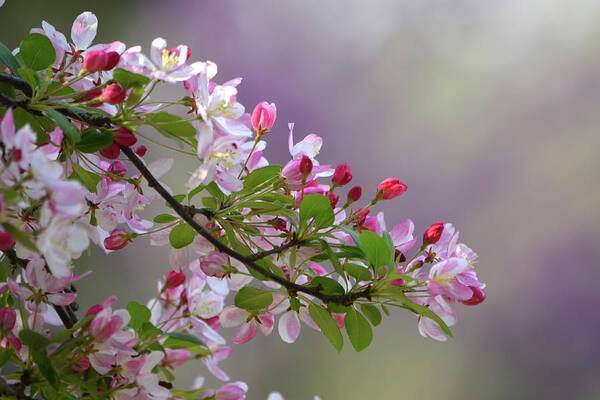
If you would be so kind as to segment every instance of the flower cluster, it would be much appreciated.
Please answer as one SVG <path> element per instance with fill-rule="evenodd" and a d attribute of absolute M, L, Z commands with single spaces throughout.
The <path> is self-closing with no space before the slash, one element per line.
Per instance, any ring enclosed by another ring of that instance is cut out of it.
<path fill-rule="evenodd" d="M 0 361 L 16 366 L 2 387 L 7 395 L 52 398 L 68 392 L 71 398 L 156 399 L 245 399 L 249 387 L 241 381 L 232 382 L 219 363 L 233 354 L 222 332 L 234 327 L 232 343 L 241 344 L 276 330 L 284 343 L 296 342 L 303 325 L 320 332 L 340 352 L 343 346 L 342 330 L 346 331 L 352 347 L 360 352 L 371 344 L 373 329 L 393 307 L 406 309 L 416 315 L 420 334 L 443 342 L 451 335 L 449 327 L 457 323 L 456 304 L 474 306 L 485 300 L 484 286 L 475 273 L 477 254 L 459 240 L 453 224 L 439 222 L 426 229 L 421 239 L 415 235 L 414 223 L 407 218 L 388 231 L 382 212 L 374 213 L 376 204 L 402 196 L 408 187 L 397 178 L 384 179 L 361 206 L 355 206 L 365 195 L 361 186 L 350 187 L 353 176 L 348 162 L 335 166 L 317 160 L 324 140 L 314 132 L 295 140 L 293 123 L 288 125 L 290 159 L 284 166 L 271 165 L 264 155 L 269 135 L 276 134 L 277 109 L 274 103 L 260 102 L 249 114 L 237 98 L 241 77 L 217 84 L 217 65 L 210 61 L 194 61 L 186 44 L 170 48 L 162 37 L 153 40 L 148 58 L 139 46 L 128 48 L 124 43 L 92 44 L 99 24 L 94 13 L 86 12 L 75 18 L 70 40 L 45 21 L 28 35 L 13 53 L 0 44 L 0 58 L 7 68 L 0 75 L 0 250 L 3 262 L 0 272 Z M 154 246 L 166 246 L 169 256 L 155 296 L 146 303 L 130 302 L 124 309 L 114 309 L 116 296 L 107 296 L 78 319 L 75 282 L 91 273 L 74 276 L 73 264 L 93 243 L 108 254 L 145 238 Z M 197 162 L 183 188 L 170 188 L 160 181 L 173 165 L 173 159 L 149 159 L 151 146 L 162 146 Z M 196 360 L 204 364 L 208 372 L 225 383 L 219 388 L 204 388 L 201 376 L 190 390 L 175 388 L 174 370 Z M 182 98 L 171 101 L 153 100 L 153 90 L 161 84 L 181 88 Z M 161 214 L 150 216 L 148 204 L 168 205 Z M 280 393 L 272 393 L 268 399 L 282 399 Z"/>

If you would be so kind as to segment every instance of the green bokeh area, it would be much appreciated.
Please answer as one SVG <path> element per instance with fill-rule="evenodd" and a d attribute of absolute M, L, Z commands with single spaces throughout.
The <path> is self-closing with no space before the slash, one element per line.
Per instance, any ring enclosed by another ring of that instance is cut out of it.
<path fill-rule="evenodd" d="M 0 40 L 12 49 L 44 19 L 69 36 L 72 21 L 81 11 L 92 10 L 99 16 L 98 42 L 120 40 L 131 46 L 141 44 L 147 53 L 153 38 L 161 35 L 173 46 L 184 42 L 191 47 L 193 60 L 212 60 L 219 65 L 218 83 L 241 75 L 244 79 L 238 98 L 249 109 L 262 99 L 277 102 L 278 119 L 264 155 L 274 163 L 287 160 L 287 122 L 296 122 L 296 140 L 313 131 L 325 138 L 319 160 L 323 163 L 349 162 L 355 180 L 368 198 L 380 180 L 394 175 L 409 185 L 403 197 L 381 205 L 389 227 L 410 216 L 415 222 L 419 236 L 430 223 L 443 220 L 455 223 L 464 242 L 480 253 L 479 277 L 488 284 L 488 300 L 476 308 L 457 307 L 459 322 L 449 343 L 438 343 L 419 336 L 414 315 L 396 312 L 375 329 L 373 345 L 357 355 L 347 343 L 339 356 L 324 337 L 304 326 L 297 344 L 284 344 L 275 333 L 243 345 L 233 345 L 233 357 L 221 364 L 234 380 L 245 380 L 250 386 L 249 399 L 265 399 L 268 392 L 278 389 L 287 400 L 310 399 L 317 393 L 324 399 L 600 399 L 598 356 L 600 257 L 600 156 L 600 112 L 600 3 L 594 1 L 547 0 L 488 2 L 466 0 L 421 2 L 384 0 L 362 1 L 127 1 L 52 1 L 8 0 L 0 10 Z M 92 268 L 94 274 L 78 284 L 82 310 L 114 293 L 121 308 L 134 299 L 143 304 L 155 291 L 156 280 L 169 269 L 166 250 L 153 248 L 141 241 L 109 257 L 96 250 L 78 260 L 78 269 Z M 177 158 L 175 168 L 162 180 L 180 191 L 194 162 Z M 202 374 L 210 385 L 220 385 L 199 362 L 179 372 L 186 385 Z M 167 154 L 151 147 L 146 159 L 156 159 Z M 160 95 L 171 96 L 177 91 L 164 87 Z"/>

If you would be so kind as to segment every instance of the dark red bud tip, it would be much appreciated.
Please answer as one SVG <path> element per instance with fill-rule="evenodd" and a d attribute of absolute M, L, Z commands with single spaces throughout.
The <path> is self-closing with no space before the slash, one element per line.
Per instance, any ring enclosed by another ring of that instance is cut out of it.
<path fill-rule="evenodd" d="M 359 186 L 355 186 L 351 188 L 348 193 L 348 201 L 350 202 L 354 202 L 359 200 L 362 194 L 362 188 Z"/>
<path fill-rule="evenodd" d="M 120 145 L 125 146 L 130 146 L 134 145 L 137 141 L 137 139 L 133 132 L 128 129 L 123 127 L 119 127 L 114 133 L 114 142 Z"/>
<path fill-rule="evenodd" d="M 10 233 L 6 232 L 0 232 L 0 251 L 6 251 L 11 249 L 15 246 L 15 242 L 14 239 Z"/>
<path fill-rule="evenodd" d="M 399 180 L 395 178 L 387 178 L 381 182 L 378 186 L 376 197 L 379 199 L 387 200 L 392 199 L 401 195 L 406 191 L 407 187 L 404 183 Z"/>
<path fill-rule="evenodd" d="M 120 149 L 118 145 L 119 144 L 113 143 L 112 144 L 98 152 L 104 157 L 108 159 L 112 159 L 113 160 L 118 158 L 120 154 Z"/>
<path fill-rule="evenodd" d="M 333 192 L 330 192 L 328 195 L 332 209 L 336 209 L 335 208 L 339 201 L 340 197 Z"/>
<path fill-rule="evenodd" d="M 438 242 L 443 232 L 444 228 L 444 224 L 443 222 L 439 222 L 430 226 L 425 232 L 423 238 L 423 243 L 432 244 L 434 244 Z"/>
<path fill-rule="evenodd" d="M 186 278 L 186 277 L 185 273 L 181 270 L 178 271 L 172 270 L 170 271 L 169 271 L 166 277 L 166 283 L 167 287 L 171 288 L 175 288 L 181 285 L 185 282 Z"/>
<path fill-rule="evenodd" d="M 102 95 L 102 89 L 94 89 L 87 91 L 83 96 L 85 101 L 89 101 L 98 98 Z M 90 104 L 87 105 L 93 107 L 98 107 L 102 105 L 102 101 L 99 101 L 101 102 Z"/>
<path fill-rule="evenodd" d="M 307 176 L 311 173 L 313 166 L 312 160 L 307 156 L 303 155 L 300 162 L 299 169 L 303 176 Z"/>
<path fill-rule="evenodd" d="M 109 104 L 116 105 L 120 104 L 124 101 L 126 97 L 126 93 L 124 89 L 120 86 L 116 84 L 111 84 L 104 89 L 102 93 L 102 100 Z"/>
<path fill-rule="evenodd" d="M 120 61 L 120 54 L 114 51 L 111 51 L 106 53 L 106 63 L 103 69 L 103 70 L 108 71 L 114 69 Z"/>
<path fill-rule="evenodd" d="M 0 308 L 0 329 L 5 332 L 7 332 L 13 329 L 15 325 L 16 321 L 16 311 L 12 308 L 8 307 Z"/>
<path fill-rule="evenodd" d="M 477 305 L 481 303 L 486 299 L 486 295 L 484 291 L 480 288 L 474 286 L 470 286 L 470 289 L 472 289 L 473 294 L 471 298 L 468 300 L 462 301 L 462 303 L 469 306 L 473 306 Z"/>
<path fill-rule="evenodd" d="M 84 57 L 83 66 L 83 70 L 90 72 L 95 72 L 103 70 L 106 67 L 108 58 L 106 53 L 103 51 L 88 51 Z"/>
<path fill-rule="evenodd" d="M 332 182 L 337 186 L 342 186 L 348 184 L 352 179 L 352 175 L 349 167 L 347 163 L 342 163 L 336 168 L 334 173 L 332 177 Z"/>
<path fill-rule="evenodd" d="M 140 146 L 136 148 L 135 153 L 140 157 L 144 157 L 147 151 L 147 147 L 143 145 L 140 145 Z"/>
<path fill-rule="evenodd" d="M 131 241 L 131 237 L 126 234 L 122 229 L 118 228 L 112 231 L 109 237 L 104 240 L 104 245 L 107 250 L 118 250 L 124 248 Z"/>

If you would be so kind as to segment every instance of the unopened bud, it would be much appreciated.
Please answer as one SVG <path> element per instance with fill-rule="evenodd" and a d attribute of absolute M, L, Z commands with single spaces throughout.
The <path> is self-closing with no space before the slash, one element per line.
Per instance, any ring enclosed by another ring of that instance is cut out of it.
<path fill-rule="evenodd" d="M 339 201 L 340 197 L 333 192 L 330 192 L 328 195 L 332 209 L 336 209 L 335 208 Z"/>
<path fill-rule="evenodd" d="M 13 329 L 15 325 L 16 321 L 16 312 L 13 308 L 5 307 L 0 309 L 0 330 L 7 332 Z"/>
<path fill-rule="evenodd" d="M 168 272 L 168 273 L 166 277 L 166 283 L 167 287 L 171 288 L 175 288 L 181 285 L 185 282 L 186 278 L 186 276 L 184 272 L 180 269 L 179 271 L 172 270 Z"/>
<path fill-rule="evenodd" d="M 259 135 L 269 132 L 272 128 L 276 119 L 277 110 L 275 104 L 273 103 L 270 104 L 264 101 L 255 106 L 251 116 L 251 120 L 252 126 Z"/>
<path fill-rule="evenodd" d="M 15 246 L 15 242 L 14 239 L 10 233 L 6 232 L 0 232 L 0 251 L 6 251 L 11 249 Z"/>
<path fill-rule="evenodd" d="M 359 200 L 362 194 L 362 188 L 359 186 L 353 186 L 349 191 L 347 197 L 348 195 L 348 202 L 354 202 Z"/>
<path fill-rule="evenodd" d="M 443 222 L 439 222 L 430 226 L 425 232 L 423 238 L 423 243 L 430 244 L 434 244 L 438 242 L 443 232 L 444 228 L 444 224 Z"/>
<path fill-rule="evenodd" d="M 112 231 L 109 237 L 104 240 L 104 245 L 106 249 L 111 250 L 118 250 L 124 248 L 131 241 L 131 237 L 126 234 L 122 229 L 118 228 Z"/>
<path fill-rule="evenodd" d="M 88 91 L 84 94 L 83 99 L 86 101 L 94 100 L 95 99 L 101 97 L 102 93 L 102 89 L 97 88 L 99 89 L 93 89 Z M 102 105 L 102 101 L 100 101 L 92 104 L 88 104 L 88 106 L 93 107 L 98 107 Z"/>
<path fill-rule="evenodd" d="M 395 178 L 387 178 L 381 182 L 378 186 L 376 195 L 377 199 L 389 200 L 399 196 L 405 192 L 407 188 L 407 186 L 399 180 Z"/>
<path fill-rule="evenodd" d="M 101 97 L 104 102 L 114 105 L 120 104 L 124 101 L 126 97 L 126 93 L 124 89 L 120 86 L 116 84 L 111 84 L 104 89 Z"/>
<path fill-rule="evenodd" d="M 103 70 L 107 64 L 107 54 L 103 51 L 90 51 L 85 54 L 83 65 L 83 69 L 88 72 L 95 72 Z"/>
<path fill-rule="evenodd" d="M 140 146 L 136 148 L 135 152 L 139 157 L 143 157 L 146 153 L 147 151 L 147 147 L 143 145 L 140 145 Z"/>
<path fill-rule="evenodd" d="M 118 145 L 119 144 L 113 143 L 112 144 L 98 152 L 104 157 L 108 159 L 113 159 L 111 160 L 117 159 L 120 154 L 120 149 Z"/>
<path fill-rule="evenodd" d="M 304 177 L 308 176 L 311 173 L 313 166 L 312 160 L 307 156 L 303 155 L 300 161 L 300 163 L 299 167 L 300 171 Z"/>
<path fill-rule="evenodd" d="M 120 54 L 114 51 L 109 51 L 111 52 L 106 52 L 106 59 L 107 57 L 106 63 L 103 69 L 103 70 L 107 71 L 111 70 L 116 67 L 120 60 Z"/>
<path fill-rule="evenodd" d="M 114 142 L 120 145 L 125 146 L 130 146 L 134 145 L 137 141 L 137 139 L 133 132 L 128 129 L 123 127 L 118 127 L 114 133 Z"/>
<path fill-rule="evenodd" d="M 347 163 L 342 163 L 336 167 L 335 171 L 332 177 L 332 181 L 334 185 L 338 186 L 342 186 L 348 184 L 352 179 L 352 175 L 349 167 Z"/>

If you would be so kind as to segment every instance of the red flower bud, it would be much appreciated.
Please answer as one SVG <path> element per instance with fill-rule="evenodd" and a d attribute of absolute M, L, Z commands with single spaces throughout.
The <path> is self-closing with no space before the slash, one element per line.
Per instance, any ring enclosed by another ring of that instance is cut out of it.
<path fill-rule="evenodd" d="M 381 182 L 378 186 L 377 191 L 377 198 L 385 200 L 392 199 L 399 196 L 405 192 L 407 188 L 407 186 L 399 180 L 395 178 L 387 178 Z"/>
<path fill-rule="evenodd" d="M 104 157 L 108 159 L 117 159 L 120 154 L 120 149 L 118 145 L 119 144 L 113 143 L 112 144 L 98 152 Z"/>
<path fill-rule="evenodd" d="M 255 106 L 251 116 L 251 120 L 252 126 L 256 131 L 257 133 L 261 135 L 271 130 L 274 124 L 276 117 L 276 107 L 274 103 L 269 104 L 265 100 Z"/>
<path fill-rule="evenodd" d="M 132 240 L 122 229 L 118 228 L 112 231 L 109 237 L 104 240 L 104 245 L 106 249 L 111 250 L 118 250 L 124 248 Z"/>
<path fill-rule="evenodd" d="M 273 228 L 280 231 L 285 232 L 287 231 L 287 223 L 283 218 L 277 217 L 270 221 L 273 226 Z"/>
<path fill-rule="evenodd" d="M 137 142 L 137 139 L 133 132 L 128 129 L 123 127 L 118 127 L 114 133 L 114 142 L 120 145 L 125 146 L 131 146 Z"/>
<path fill-rule="evenodd" d="M 108 103 L 113 105 L 117 105 L 123 102 L 126 97 L 126 93 L 124 89 L 120 86 L 116 84 L 112 84 L 107 86 L 102 93 L 102 100 Z"/>
<path fill-rule="evenodd" d="M 303 176 L 305 177 L 307 176 L 311 173 L 313 166 L 312 160 L 307 156 L 303 155 L 300 161 L 299 169 Z"/>
<path fill-rule="evenodd" d="M 352 179 L 352 175 L 349 167 L 347 163 L 342 163 L 336 167 L 335 171 L 332 177 L 332 181 L 334 185 L 338 186 L 342 186 L 348 184 Z"/>
<path fill-rule="evenodd" d="M 74 371 L 81 372 L 85 371 L 90 368 L 90 363 L 89 358 L 86 356 L 81 358 L 76 361 L 75 362 L 72 367 Z"/>
<path fill-rule="evenodd" d="M 84 99 L 85 101 L 89 101 L 98 98 L 102 95 L 102 89 L 97 88 L 99 89 L 94 89 L 87 91 L 84 95 Z M 102 101 L 92 104 L 88 104 L 88 106 L 93 107 L 98 107 L 102 105 Z"/>
<path fill-rule="evenodd" d="M 464 304 L 469 306 L 473 306 L 477 305 L 481 303 L 486 299 L 486 295 L 485 293 L 481 288 L 473 286 L 470 286 L 470 289 L 472 289 L 473 294 L 471 298 L 468 300 L 460 301 Z"/>
<path fill-rule="evenodd" d="M 349 191 L 347 197 L 348 195 L 348 202 L 354 202 L 359 200 L 362 194 L 362 188 L 359 186 L 353 186 Z"/>
<path fill-rule="evenodd" d="M 115 176 L 120 177 L 125 177 L 127 172 L 127 168 L 125 164 L 123 162 L 119 161 L 114 161 L 110 166 L 107 171 L 108 172 Z M 112 176 L 113 178 L 114 179 L 114 176 Z M 118 180 L 118 178 L 116 179 L 115 180 Z"/>
<path fill-rule="evenodd" d="M 431 244 L 435 244 L 440 238 L 442 234 L 444 228 L 444 224 L 443 222 L 439 222 L 430 226 L 425 232 L 423 238 L 423 242 L 426 243 Z"/>
<path fill-rule="evenodd" d="M 146 153 L 147 151 L 147 147 L 143 145 L 137 147 L 135 151 L 135 152 L 139 157 L 143 157 Z"/>
<path fill-rule="evenodd" d="M 186 278 L 186 276 L 184 272 L 180 269 L 179 271 L 172 270 L 168 272 L 167 276 L 166 277 L 166 286 L 169 288 L 175 288 L 181 285 L 185 282 Z"/>
<path fill-rule="evenodd" d="M 16 321 L 16 312 L 13 308 L 5 307 L 0 309 L 0 330 L 7 332 L 13 329 L 15 325 Z"/>
<path fill-rule="evenodd" d="M 109 51 L 111 52 L 106 52 L 107 61 L 103 69 L 104 70 L 106 71 L 111 70 L 116 67 L 120 60 L 120 54 L 114 51 Z"/>
<path fill-rule="evenodd" d="M 328 195 L 332 209 L 335 209 L 336 206 L 339 201 L 340 197 L 333 192 L 330 192 Z"/>
<path fill-rule="evenodd" d="M 10 233 L 6 232 L 0 232 L 0 251 L 6 251 L 11 249 L 14 247 L 15 243 L 14 239 Z"/>
<path fill-rule="evenodd" d="M 107 54 L 103 51 L 90 51 L 85 54 L 83 65 L 83 70 L 90 72 L 96 72 L 102 70 L 106 67 L 108 59 Z"/>

